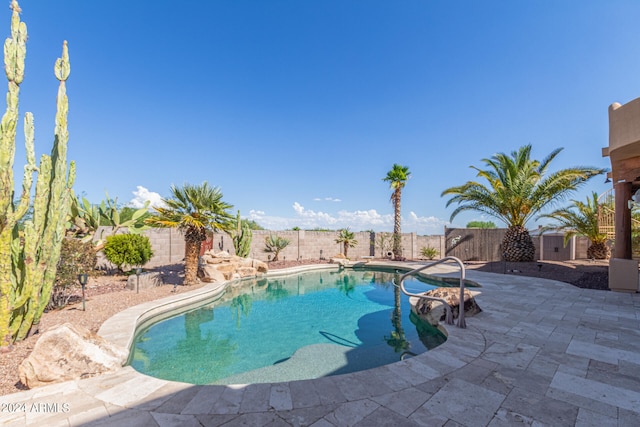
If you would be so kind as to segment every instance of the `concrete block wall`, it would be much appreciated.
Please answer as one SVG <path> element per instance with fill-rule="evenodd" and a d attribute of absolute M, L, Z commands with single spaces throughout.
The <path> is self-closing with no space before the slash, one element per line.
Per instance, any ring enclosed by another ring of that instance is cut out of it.
<path fill-rule="evenodd" d="M 430 247 L 434 248 L 439 252 L 434 259 L 439 259 L 443 257 L 445 253 L 445 240 L 443 235 L 428 235 L 424 236 L 416 236 L 416 245 L 414 255 L 409 258 L 414 259 L 421 259 L 421 249 Z"/>
<path fill-rule="evenodd" d="M 296 230 L 278 231 L 254 230 L 250 253 L 250 257 L 267 262 L 271 254 L 264 252 L 265 238 L 272 234 L 288 239 L 290 243 L 279 255 L 279 260 L 304 260 L 324 258 L 329 259 L 343 251 L 342 245 L 335 242 L 337 231 L 314 231 Z M 476 239 L 481 245 L 469 246 L 467 251 L 459 253 L 447 247 L 446 235 L 436 235 L 420 236 L 415 233 L 402 233 L 403 256 L 408 259 L 421 259 L 420 251 L 424 247 L 432 247 L 438 250 L 437 260 L 448 254 L 461 257 L 462 261 L 472 260 L 495 261 L 502 260 L 499 255 L 500 239 L 504 233 L 503 229 L 486 230 L 468 229 L 447 229 L 446 232 L 456 231 L 455 235 L 486 233 Z M 185 247 L 184 237 L 181 232 L 175 229 L 149 229 L 143 233 L 149 237 L 155 255 L 145 267 L 153 267 L 183 262 Z M 373 256 L 377 258 L 384 258 L 387 250 L 392 249 L 392 232 L 355 232 L 356 246 L 348 249 L 348 257 L 354 261 L 366 256 Z M 569 246 L 563 247 L 561 235 L 544 235 L 543 254 L 540 254 L 540 240 L 537 235 L 533 239 L 536 249 L 536 259 L 557 260 L 571 260 Z M 229 234 L 223 233 L 214 233 L 211 240 L 207 242 L 206 249 L 213 248 L 217 251 L 224 250 L 234 255 L 233 242 Z M 579 236 L 576 241 L 575 255 L 577 259 L 586 258 L 586 250 L 588 246 L 588 239 Z M 103 239 L 110 234 L 111 227 L 101 227 L 97 234 L 103 233 Z M 106 260 L 100 252 L 98 266 L 109 266 Z M 484 249 L 489 248 L 489 256 Z"/>
<path fill-rule="evenodd" d="M 181 232 L 176 229 L 151 228 L 144 231 L 143 234 L 149 237 L 154 256 L 145 266 L 149 268 L 154 267 L 179 263 L 183 262 L 185 251 L 185 244 L 184 237 Z M 106 239 L 106 237 L 112 234 L 112 227 L 100 226 L 96 233 L 96 239 L 101 236 L 102 239 Z M 98 252 L 98 267 L 104 267 L 113 268 L 104 256 L 103 252 Z M 126 230 L 119 230 L 117 233 L 126 232 Z"/>
<path fill-rule="evenodd" d="M 264 252 L 265 244 L 265 239 L 272 235 L 288 239 L 290 243 L 279 255 L 279 260 L 294 260 L 317 259 L 323 258 L 328 259 L 338 254 L 343 252 L 343 245 L 335 242 L 338 233 L 335 231 L 316 231 L 296 230 L 278 231 L 254 230 L 251 248 L 251 257 L 259 260 L 266 261 L 271 254 Z M 355 232 L 354 237 L 358 243 L 354 248 L 348 248 L 347 256 L 351 259 L 359 259 L 363 256 L 371 256 L 371 233 L 367 232 Z"/>
<path fill-rule="evenodd" d="M 154 252 L 154 256 L 148 266 L 151 267 L 170 264 L 181 263 L 185 255 L 185 245 L 183 233 L 175 229 L 151 229 L 144 232 L 149 237 L 152 248 Z"/>

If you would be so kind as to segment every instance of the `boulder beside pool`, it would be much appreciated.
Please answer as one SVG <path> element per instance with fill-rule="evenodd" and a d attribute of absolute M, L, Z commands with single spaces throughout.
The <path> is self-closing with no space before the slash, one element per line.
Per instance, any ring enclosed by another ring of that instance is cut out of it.
<path fill-rule="evenodd" d="M 216 253 L 212 250 L 206 252 L 201 258 L 198 274 L 200 280 L 207 283 L 218 283 L 229 280 L 247 277 L 256 277 L 268 271 L 268 265 L 261 261 L 250 258 L 244 258 L 232 255 L 225 251 Z"/>
<path fill-rule="evenodd" d="M 120 369 L 126 362 L 128 355 L 126 350 L 111 343 L 87 329 L 76 325 L 66 323 L 42 334 L 36 343 L 32 352 L 21 364 L 18 371 L 21 383 L 30 388 L 75 379 L 86 378 Z"/>
<path fill-rule="evenodd" d="M 441 301 L 425 299 L 411 296 L 410 301 L 412 311 L 431 324 L 437 326 L 440 322 L 445 320 L 446 314 L 446 308 Z M 459 305 L 460 288 L 447 288 L 441 287 L 424 293 L 426 296 L 444 299 L 451 307 L 454 320 L 459 317 Z M 472 292 L 465 288 L 464 295 L 464 307 L 465 317 L 474 315 L 482 311 L 478 305 L 474 297 L 479 292 Z"/>

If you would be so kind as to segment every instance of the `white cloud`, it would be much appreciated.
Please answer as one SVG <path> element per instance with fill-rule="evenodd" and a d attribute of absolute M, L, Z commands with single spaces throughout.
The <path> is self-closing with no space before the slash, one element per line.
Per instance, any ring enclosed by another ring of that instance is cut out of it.
<path fill-rule="evenodd" d="M 436 234 L 444 234 L 444 227 L 450 223 L 445 220 L 432 216 L 424 217 L 420 217 L 412 211 L 409 214 L 409 219 L 403 225 L 403 230 L 406 226 L 409 229 L 415 229 L 418 234 L 423 234 L 427 235 Z"/>
<path fill-rule="evenodd" d="M 295 226 L 289 218 L 277 217 L 267 215 L 264 211 L 258 210 L 250 210 L 249 214 L 248 219 L 254 221 L 261 226 L 266 229 L 271 230 L 281 230 L 290 229 Z"/>
<path fill-rule="evenodd" d="M 350 211 L 342 210 L 335 214 L 307 209 L 296 201 L 292 206 L 293 212 L 293 217 L 276 217 L 267 215 L 262 211 L 251 210 L 249 217 L 266 229 L 277 230 L 290 229 L 294 227 L 305 229 L 325 228 L 332 229 L 349 228 L 354 231 L 372 230 L 377 231 L 393 231 L 394 219 L 393 214 L 380 214 L 375 209 Z M 409 212 L 409 218 L 403 218 L 402 232 L 415 232 L 420 235 L 443 234 L 445 225 L 449 222 L 432 216 L 428 217 L 420 217 L 413 212 Z"/>
<path fill-rule="evenodd" d="M 341 202 L 342 200 L 338 198 L 329 197 L 319 198 L 321 197 L 317 197 L 312 200 L 317 201 L 322 201 L 337 202 Z"/>
<path fill-rule="evenodd" d="M 132 192 L 135 197 L 129 202 L 129 206 L 136 208 L 142 208 L 147 201 L 151 202 L 150 203 L 150 207 L 158 207 L 163 205 L 162 198 L 158 193 L 150 191 L 146 188 L 141 186 L 137 186 L 137 190 Z"/>
<path fill-rule="evenodd" d="M 331 224 L 335 223 L 335 219 L 329 214 L 322 212 L 316 212 L 312 210 L 307 210 L 297 202 L 294 202 L 293 209 L 297 213 L 298 217 L 302 219 L 306 222 L 315 222 Z M 306 226 L 303 228 L 307 228 Z"/>

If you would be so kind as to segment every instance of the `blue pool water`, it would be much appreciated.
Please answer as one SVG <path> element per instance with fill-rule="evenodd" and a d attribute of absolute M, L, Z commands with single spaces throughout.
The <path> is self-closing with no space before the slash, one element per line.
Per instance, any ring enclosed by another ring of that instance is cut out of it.
<path fill-rule="evenodd" d="M 390 363 L 421 353 L 446 341 L 443 333 L 411 313 L 408 298 L 391 283 L 394 275 L 391 271 L 349 270 L 311 272 L 293 276 L 245 281 L 231 286 L 219 300 L 153 325 L 138 333 L 133 348 L 130 363 L 133 368 L 148 375 L 169 380 L 198 384 L 224 384 L 286 381 L 352 372 Z M 409 290 L 424 291 L 435 288 L 435 284 L 405 281 Z"/>

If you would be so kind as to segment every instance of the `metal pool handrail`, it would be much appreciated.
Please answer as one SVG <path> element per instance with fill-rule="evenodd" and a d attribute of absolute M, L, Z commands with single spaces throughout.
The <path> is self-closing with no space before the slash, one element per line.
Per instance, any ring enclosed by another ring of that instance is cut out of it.
<path fill-rule="evenodd" d="M 447 324 L 454 325 L 451 307 L 447 301 L 441 298 L 428 296 L 424 294 L 417 294 L 407 291 L 404 285 L 404 279 L 423 270 L 448 261 L 455 261 L 460 268 L 460 285 L 459 308 L 458 327 L 462 328 L 466 328 L 466 322 L 464 316 L 464 297 L 465 275 L 465 268 L 463 263 L 458 257 L 448 256 L 439 260 L 410 271 L 404 274 L 400 278 L 400 289 L 406 295 L 424 299 L 440 301 L 446 306 L 446 316 L 445 320 Z"/>

